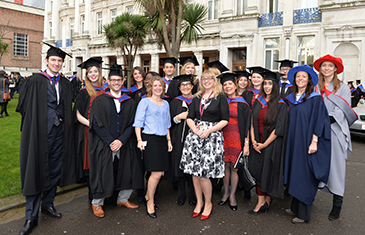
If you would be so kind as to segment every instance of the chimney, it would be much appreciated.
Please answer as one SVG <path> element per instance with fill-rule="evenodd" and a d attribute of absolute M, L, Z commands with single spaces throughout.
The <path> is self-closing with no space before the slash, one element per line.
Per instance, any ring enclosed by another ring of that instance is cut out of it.
<path fill-rule="evenodd" d="M 14 4 L 15 3 L 23 5 L 23 0 L 14 0 Z"/>

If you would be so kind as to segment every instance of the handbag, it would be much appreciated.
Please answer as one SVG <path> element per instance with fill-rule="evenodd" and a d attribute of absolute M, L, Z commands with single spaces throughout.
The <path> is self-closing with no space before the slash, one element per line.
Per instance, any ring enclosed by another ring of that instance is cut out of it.
<path fill-rule="evenodd" d="M 6 101 L 11 99 L 10 96 L 9 92 L 5 93 L 5 77 L 3 80 L 3 100 Z"/>
<path fill-rule="evenodd" d="M 248 168 L 248 157 L 250 156 L 245 156 L 240 159 L 241 166 L 238 171 L 239 179 L 239 186 L 244 188 L 245 191 L 250 191 L 256 184 L 255 180 L 252 176 Z"/>

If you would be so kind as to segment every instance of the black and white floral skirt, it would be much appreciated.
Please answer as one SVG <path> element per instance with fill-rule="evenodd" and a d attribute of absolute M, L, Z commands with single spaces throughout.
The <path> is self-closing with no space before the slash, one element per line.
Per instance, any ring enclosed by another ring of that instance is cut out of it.
<path fill-rule="evenodd" d="M 190 130 L 185 140 L 180 163 L 180 169 L 185 173 L 200 177 L 209 178 L 220 178 L 224 177 L 224 150 L 223 135 L 221 130 L 211 133 L 206 139 L 202 139 L 197 135 Z M 194 121 L 196 126 L 200 128 L 201 130 L 205 130 L 217 124 L 217 122 L 211 122 L 203 121 L 196 119 Z"/>

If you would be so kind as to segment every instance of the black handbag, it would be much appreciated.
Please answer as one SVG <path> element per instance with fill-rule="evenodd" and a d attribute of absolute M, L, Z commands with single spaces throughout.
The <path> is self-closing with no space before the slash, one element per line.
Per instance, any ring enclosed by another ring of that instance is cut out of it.
<path fill-rule="evenodd" d="M 240 161 L 242 165 L 242 167 L 240 167 L 238 171 L 239 179 L 239 185 L 241 188 L 243 187 L 245 191 L 250 191 L 256 184 L 255 180 L 252 176 L 248 168 L 248 157 L 250 156 L 244 156 Z"/>

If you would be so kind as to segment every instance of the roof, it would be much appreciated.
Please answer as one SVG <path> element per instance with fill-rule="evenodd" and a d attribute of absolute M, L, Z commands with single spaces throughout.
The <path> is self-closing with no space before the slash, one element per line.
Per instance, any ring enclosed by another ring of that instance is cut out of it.
<path fill-rule="evenodd" d="M 8 2 L 6 1 L 0 0 L 0 8 L 4 8 L 16 11 L 18 11 L 32 14 L 44 16 L 45 12 L 43 9 L 38 8 L 24 5 L 18 4 L 12 2 Z"/>

